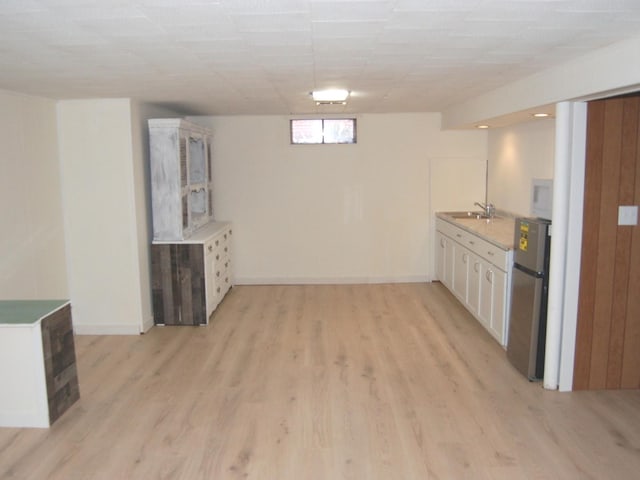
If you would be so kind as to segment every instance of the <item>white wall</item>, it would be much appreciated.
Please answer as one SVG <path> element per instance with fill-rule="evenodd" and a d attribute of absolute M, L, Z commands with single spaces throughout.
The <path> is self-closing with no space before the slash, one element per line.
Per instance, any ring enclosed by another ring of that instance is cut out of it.
<path fill-rule="evenodd" d="M 531 187 L 532 178 L 553 178 L 555 142 L 555 119 L 538 119 L 532 121 L 507 127 L 490 130 L 488 138 L 488 167 L 489 171 L 488 192 L 489 201 L 495 204 L 497 208 L 521 215 L 530 215 Z"/>
<path fill-rule="evenodd" d="M 144 306 L 141 289 L 137 217 L 133 152 L 131 107 L 129 99 L 110 99 L 106 100 L 71 100 L 58 102 L 59 141 L 62 176 L 65 229 L 71 301 L 74 309 L 74 327 L 77 333 L 135 334 L 142 330 L 144 323 L 143 312 L 150 312 L 150 307 Z"/>
<path fill-rule="evenodd" d="M 201 117 L 193 119 L 214 129 L 214 208 L 216 219 L 233 221 L 234 226 L 235 274 L 238 283 L 425 281 L 428 277 L 430 256 L 429 158 L 437 157 L 474 157 L 486 155 L 486 133 L 477 131 L 445 132 L 440 130 L 440 114 L 418 114 L 358 115 L 358 145 L 289 145 L 289 116 L 251 116 Z M 455 199 L 457 189 L 453 185 L 450 193 Z"/>
<path fill-rule="evenodd" d="M 35 299 L 68 298 L 65 258 L 61 192 L 57 151 L 56 113 L 54 101 L 0 90 L 0 143 L 2 150 L 0 157 L 0 252 L 0 299 Z"/>
<path fill-rule="evenodd" d="M 149 160 L 149 137 L 147 119 L 152 118 L 163 118 L 180 117 L 181 115 L 174 111 L 159 106 L 132 101 L 131 106 L 131 121 L 132 151 L 133 195 L 131 208 L 135 209 L 137 245 L 137 252 L 143 326 L 143 331 L 149 330 L 153 324 L 152 296 L 151 291 L 150 245 L 153 237 L 151 213 Z"/>

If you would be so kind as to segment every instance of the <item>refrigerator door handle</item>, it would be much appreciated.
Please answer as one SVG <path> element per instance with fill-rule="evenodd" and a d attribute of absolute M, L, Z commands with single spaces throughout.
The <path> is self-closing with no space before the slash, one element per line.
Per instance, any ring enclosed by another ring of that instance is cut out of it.
<path fill-rule="evenodd" d="M 545 276 L 543 272 L 537 272 L 517 263 L 513 263 L 513 267 L 523 272 L 528 275 L 532 276 L 536 278 L 542 278 Z"/>

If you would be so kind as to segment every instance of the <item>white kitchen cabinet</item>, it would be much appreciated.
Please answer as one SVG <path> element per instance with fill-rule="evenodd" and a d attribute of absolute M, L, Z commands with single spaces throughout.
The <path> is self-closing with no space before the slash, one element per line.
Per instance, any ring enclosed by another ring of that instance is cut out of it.
<path fill-rule="evenodd" d="M 508 323 L 508 307 L 512 261 L 512 251 L 503 249 L 481 237 L 453 224 L 438 218 L 436 222 L 436 237 L 437 241 L 436 256 L 436 271 L 438 278 L 463 304 L 502 346 L 506 346 Z"/>
<path fill-rule="evenodd" d="M 470 252 L 469 257 L 468 275 L 467 300 L 466 305 L 468 310 L 477 317 L 479 313 L 480 295 L 481 287 L 480 289 L 482 266 L 482 260 L 476 255 Z"/>
<path fill-rule="evenodd" d="M 453 285 L 452 292 L 458 297 L 460 301 L 466 304 L 467 302 L 467 293 L 469 270 L 469 250 L 459 244 L 453 244 Z"/>
<path fill-rule="evenodd" d="M 152 119 L 148 120 L 150 144 L 150 162 L 153 226 L 153 239 L 163 241 L 177 241 L 186 239 L 195 231 L 213 220 L 211 150 L 212 131 L 183 119 L 173 119 Z"/>
<path fill-rule="evenodd" d="M 452 288 L 453 270 L 453 241 L 447 236 L 438 231 L 436 233 L 437 250 L 436 257 L 436 273 L 437 279 L 441 281 L 446 286 L 451 289 Z"/>

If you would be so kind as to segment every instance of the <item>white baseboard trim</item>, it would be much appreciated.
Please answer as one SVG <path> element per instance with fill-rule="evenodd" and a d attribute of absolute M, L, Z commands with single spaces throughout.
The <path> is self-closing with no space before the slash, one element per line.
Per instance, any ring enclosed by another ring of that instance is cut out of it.
<path fill-rule="evenodd" d="M 427 275 L 421 275 L 419 276 L 387 277 L 234 277 L 234 284 L 239 285 L 302 285 L 359 284 L 373 284 L 396 283 L 422 283 L 430 281 Z"/>
<path fill-rule="evenodd" d="M 124 325 L 90 325 L 74 324 L 73 327 L 75 335 L 137 335 L 141 334 L 139 325 L 122 324 Z"/>
<path fill-rule="evenodd" d="M 144 321 L 142 327 L 142 331 L 138 333 L 145 333 L 149 331 L 154 325 L 154 319 L 155 318 L 151 317 Z"/>

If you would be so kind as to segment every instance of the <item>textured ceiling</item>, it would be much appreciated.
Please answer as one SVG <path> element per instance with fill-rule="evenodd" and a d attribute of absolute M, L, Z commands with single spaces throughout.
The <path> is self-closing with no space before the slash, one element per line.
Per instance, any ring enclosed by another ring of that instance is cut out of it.
<path fill-rule="evenodd" d="M 353 91 L 347 107 L 319 107 L 332 112 L 393 112 L 438 111 L 453 104 L 640 33 L 640 0 L 340 0 L 0 0 L 0 88 L 55 98 L 128 97 L 160 103 L 194 114 L 299 114 L 319 111 L 308 95 L 313 88 L 341 87 Z"/>

